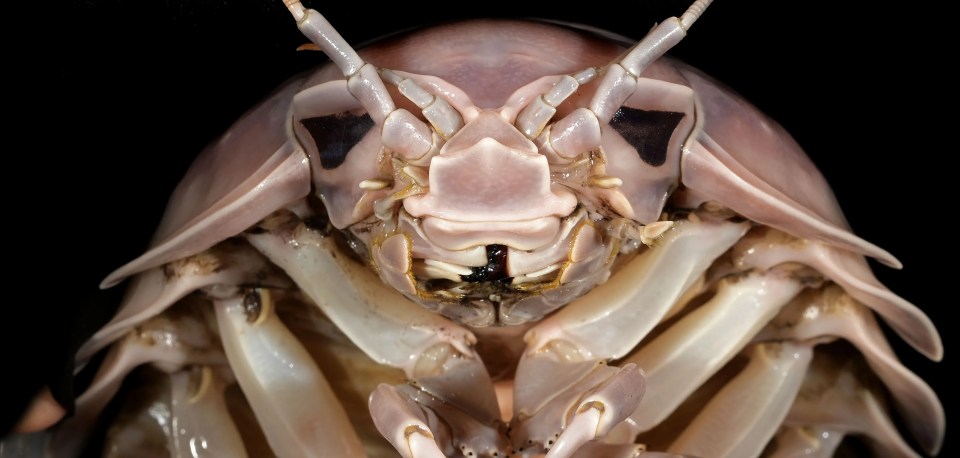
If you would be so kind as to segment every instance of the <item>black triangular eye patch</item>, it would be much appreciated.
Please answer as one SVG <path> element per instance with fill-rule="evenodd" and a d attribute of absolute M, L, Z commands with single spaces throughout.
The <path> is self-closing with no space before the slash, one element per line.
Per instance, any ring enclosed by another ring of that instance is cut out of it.
<path fill-rule="evenodd" d="M 660 166 L 666 161 L 669 141 L 674 131 L 685 115 L 683 112 L 655 111 L 649 111 L 625 107 L 621 107 L 614 115 L 608 124 L 616 131 L 632 146 L 637 150 L 640 157 L 644 162 L 652 166 Z"/>
<path fill-rule="evenodd" d="M 368 114 L 356 115 L 349 113 L 341 113 L 330 115 L 303 119 L 299 122 L 310 134 L 316 145 L 322 169 L 331 170 L 337 168 L 343 163 L 350 149 L 358 143 L 375 124 Z"/>

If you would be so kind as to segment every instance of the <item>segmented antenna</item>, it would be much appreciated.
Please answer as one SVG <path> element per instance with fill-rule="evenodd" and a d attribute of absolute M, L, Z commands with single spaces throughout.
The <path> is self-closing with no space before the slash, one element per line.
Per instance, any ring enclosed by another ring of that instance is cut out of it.
<path fill-rule="evenodd" d="M 619 62 L 615 62 L 607 67 L 607 71 L 600 83 L 592 101 L 590 107 L 601 123 L 606 123 L 633 92 L 637 79 L 645 69 L 683 39 L 689 27 L 701 16 L 712 0 L 696 0 L 680 18 L 674 17 L 669 18 L 657 25 L 638 42 Z"/>
<path fill-rule="evenodd" d="M 585 150 L 600 146 L 601 125 L 607 124 L 636 89 L 641 73 L 651 64 L 684 38 L 687 31 L 713 1 L 711 0 L 695 0 L 680 18 L 672 17 L 658 24 L 635 45 L 618 61 L 613 61 L 601 70 L 600 78 L 587 108 L 574 110 L 562 119 L 551 124 L 557 106 L 576 91 L 579 86 L 599 75 L 594 69 L 588 69 L 575 77 L 568 75 L 559 78 L 552 88 L 530 103 L 519 113 L 515 122 L 516 127 L 530 139 L 543 137 L 543 142 L 557 154 L 570 159 Z"/>
<path fill-rule="evenodd" d="M 460 114 L 445 100 L 424 89 L 414 80 L 404 78 L 387 69 L 380 70 L 373 65 L 366 63 L 349 44 L 319 12 L 304 7 L 299 0 L 282 0 L 295 19 L 301 32 L 331 59 L 347 79 L 348 90 L 363 106 L 366 111 L 377 124 L 383 126 L 385 121 L 397 110 L 396 106 L 384 84 L 384 76 L 387 83 L 397 87 L 401 94 L 421 108 L 424 117 L 434 126 L 434 130 L 444 139 L 451 137 L 463 126 L 463 120 Z M 429 132 L 429 127 L 412 116 L 393 117 L 393 124 L 384 128 L 384 133 L 398 129 L 402 131 L 411 127 Z M 415 149 L 422 154 L 422 144 Z M 435 141 L 427 149 L 436 147 Z"/>
<path fill-rule="evenodd" d="M 311 9 L 305 9 L 299 0 L 282 0 L 295 19 L 301 32 L 322 50 L 348 78 L 354 76 L 365 63 L 356 52 L 321 14 Z"/>
<path fill-rule="evenodd" d="M 680 18 L 680 23 L 684 30 L 688 30 L 692 25 L 702 14 L 712 2 L 714 0 L 696 0 Z"/>

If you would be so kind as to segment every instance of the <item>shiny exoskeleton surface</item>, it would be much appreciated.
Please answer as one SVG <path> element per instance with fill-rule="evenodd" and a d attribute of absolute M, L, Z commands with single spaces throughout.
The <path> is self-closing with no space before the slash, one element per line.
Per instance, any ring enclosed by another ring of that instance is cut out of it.
<path fill-rule="evenodd" d="M 700 211 L 691 213 L 687 213 L 684 211 L 675 211 L 678 210 L 686 210 L 687 207 L 680 205 L 673 205 L 665 208 L 667 210 L 666 214 L 666 218 L 671 221 L 681 221 L 686 223 L 680 224 L 675 229 L 671 229 L 672 232 L 668 232 L 664 234 L 658 234 L 658 237 L 667 237 L 667 240 L 673 240 L 669 238 L 673 233 L 675 238 L 687 232 L 683 232 L 696 227 L 705 221 L 711 224 L 710 222 L 717 218 L 726 219 L 733 222 L 733 223 L 742 224 L 742 215 L 729 215 L 728 210 L 704 207 L 704 209 Z M 723 256 L 732 256 L 733 260 L 738 261 L 734 263 L 733 271 L 737 270 L 737 266 L 737 262 L 755 263 L 749 265 L 760 265 L 764 263 L 766 258 L 755 258 L 746 259 L 750 256 L 744 255 L 738 255 L 735 253 L 752 253 L 757 250 L 755 248 L 747 249 L 744 245 L 753 247 L 764 246 L 765 240 L 786 240 L 788 245 L 795 245 L 797 242 L 790 242 L 790 237 L 784 238 L 772 232 L 759 232 L 756 230 L 750 230 L 749 232 L 745 232 L 746 236 L 738 245 L 740 248 L 734 248 L 734 250 Z M 817 266 L 815 268 L 820 270 L 820 274 L 805 272 L 802 270 L 791 270 L 791 272 L 798 272 L 800 273 L 790 274 L 801 281 L 805 291 L 811 291 L 823 289 L 822 295 L 817 297 L 821 297 L 825 298 L 832 297 L 828 291 L 835 291 L 832 289 L 816 283 L 822 279 L 822 277 L 826 273 L 829 278 L 829 267 Z M 829 373 L 829 369 L 817 369 L 815 368 L 825 367 L 818 358 L 814 358 L 810 366 L 809 372 L 810 374 L 825 373 Z M 845 285 L 843 280 L 838 280 L 834 276 L 828 283 L 840 284 L 843 287 L 847 289 L 856 289 L 848 285 L 851 282 L 847 281 Z M 270 287 L 284 289 L 288 288 L 284 280 L 279 283 L 274 285 L 270 285 Z M 721 264 L 718 264 L 713 267 L 714 272 L 719 271 L 721 272 L 725 269 L 730 269 L 730 267 L 725 267 Z M 882 370 L 877 370 L 875 361 L 871 365 L 871 359 L 868 355 L 867 359 L 867 363 L 874 371 L 883 372 Z M 357 242 L 349 236 L 342 243 L 346 245 L 349 245 Z M 650 252 L 653 253 L 653 248 L 659 247 L 664 249 L 664 245 L 659 245 L 656 243 L 652 243 Z M 735 203 L 719 202 L 728 207 L 737 205 Z M 861 345 L 853 344 L 857 347 L 865 354 L 869 354 L 869 352 L 862 350 Z M 430 403 L 424 400 L 419 400 L 418 402 L 422 405 L 427 405 Z M 304 216 L 303 212 L 294 210 L 294 213 L 297 213 L 300 217 Z M 748 279 L 738 281 L 736 284 L 742 284 L 747 281 L 751 281 Z M 616 276 L 621 270 L 616 270 L 611 278 L 616 278 Z M 248 321 L 257 322 L 257 318 L 247 318 Z M 656 440 L 648 440 L 647 442 L 651 444 L 657 444 Z M 490 340 L 490 338 L 485 339 L 482 335 L 480 338 L 482 342 Z M 648 392 L 643 399 L 650 399 L 650 392 Z M 245 292 L 243 297 L 250 297 L 250 292 Z M 846 336 L 846 340 L 853 342 L 856 340 Z M 705 301 L 709 302 L 708 296 L 698 301 Z M 488 245 L 483 249 L 489 251 L 489 247 L 496 244 Z M 689 215 L 698 215 L 692 221 Z M 816 262 L 808 261 L 806 265 L 816 264 Z M 484 361 L 486 361 L 490 358 L 484 353 Z M 657 219 L 663 219 L 662 215 L 657 215 Z M 774 339 L 775 340 L 783 339 L 784 337 L 781 336 Z M 400 391 L 401 394 L 405 393 L 406 388 Z M 869 302 L 861 298 L 859 301 L 864 302 Z M 674 246 L 673 245 L 672 241 L 666 245 Z M 621 365 L 621 362 L 616 362 L 615 365 Z M 328 230 L 321 227 L 322 231 L 321 232 Z M 663 444 L 665 449 L 668 444 Z M 797 388 L 802 391 L 805 388 Z M 248 393 L 246 393 L 248 397 L 252 396 Z M 396 68 L 396 66 L 392 66 L 389 68 Z M 490 265 L 489 261 L 485 267 Z M 476 331 L 479 334 L 483 331 Z M 736 236 L 739 237 L 744 234 L 741 234 Z M 249 312 L 244 312 L 248 315 L 249 315 Z M 723 382 L 714 382 L 718 384 Z M 645 367 L 642 363 L 640 366 Z M 756 241 L 760 241 L 758 245 Z M 502 277 L 506 279 L 510 277 Z M 808 295 L 810 293 L 802 293 Z M 528 346 L 530 344 L 528 338 Z M 642 349 L 640 353 L 644 353 Z M 882 373 L 880 378 L 883 378 Z M 734 288 L 731 286 L 727 288 Z M 641 357 L 640 360 L 645 359 Z M 642 155 L 639 156 L 643 159 Z M 650 162 L 644 161 L 649 164 Z M 624 135 L 626 138 L 628 135 Z M 684 229 L 685 226 L 688 229 Z M 272 229 L 277 229 L 275 228 L 269 228 Z M 758 334 L 763 335 L 764 333 Z M 807 378 L 814 376 L 812 375 Z"/>

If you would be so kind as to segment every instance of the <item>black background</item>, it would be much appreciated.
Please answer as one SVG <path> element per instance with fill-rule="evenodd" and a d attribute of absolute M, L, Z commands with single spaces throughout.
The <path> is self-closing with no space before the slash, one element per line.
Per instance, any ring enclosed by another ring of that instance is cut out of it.
<path fill-rule="evenodd" d="M 72 342 L 82 340 L 117 301 L 118 292 L 98 292 L 96 284 L 113 269 L 141 253 L 161 216 L 167 197 L 195 154 L 273 87 L 323 59 L 319 54 L 294 51 L 304 41 L 280 1 L 91 0 L 70 2 L 34 13 L 23 25 L 31 30 L 16 47 L 8 74 L 25 79 L 8 87 L 7 100 L 27 100 L 6 106 L 18 119 L 8 125 L 7 136 L 23 145 L 8 148 L 7 223 L 10 253 L 29 253 L 6 258 L 16 272 L 8 285 L 6 316 L 0 319 L 8 361 L 0 427 L 3 431 L 36 387 L 58 377 L 69 357 Z M 874 265 L 880 280 L 927 312 L 941 331 L 947 352 L 943 363 L 929 362 L 894 338 L 896 352 L 940 395 L 951 421 L 953 411 L 947 386 L 955 339 L 946 312 L 955 304 L 955 229 L 948 220 L 956 210 L 953 169 L 944 162 L 955 153 L 955 80 L 943 61 L 956 55 L 948 39 L 951 19 L 939 17 L 935 2 L 914 2 L 881 7 L 872 2 L 774 2 L 721 0 L 711 7 L 673 54 L 706 71 L 747 97 L 791 132 L 831 183 L 855 232 L 894 253 L 906 266 L 901 272 Z M 684 12 L 687 1 L 609 2 L 599 10 L 547 4 L 436 4 L 397 2 L 382 8 L 359 2 L 307 3 L 323 12 L 350 43 L 359 43 L 393 31 L 433 22 L 473 17 L 539 17 L 584 23 L 638 38 L 657 20 Z M 942 456 L 952 456 L 954 441 L 949 436 Z"/>

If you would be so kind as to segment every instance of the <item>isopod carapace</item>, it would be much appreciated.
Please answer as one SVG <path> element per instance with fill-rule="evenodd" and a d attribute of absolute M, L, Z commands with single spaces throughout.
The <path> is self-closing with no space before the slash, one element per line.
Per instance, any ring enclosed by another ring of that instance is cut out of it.
<path fill-rule="evenodd" d="M 280 90 L 208 150 L 179 187 L 152 250 L 108 279 L 107 284 L 135 274 L 123 311 L 80 351 L 80 364 L 109 343 L 108 365 L 80 400 L 80 413 L 93 411 L 126 371 L 144 362 L 160 368 L 158 400 L 174 407 L 208 395 L 211 405 L 174 418 L 225 418 L 220 393 L 252 410 L 268 446 L 281 456 L 338 445 L 345 455 L 372 450 L 369 420 L 402 453 L 551 453 L 633 453 L 635 437 L 653 449 L 691 454 L 741 456 L 805 446 L 810 431 L 829 432 L 832 438 L 856 432 L 878 447 L 910 453 L 883 413 L 871 410 L 885 395 L 870 384 L 881 381 L 923 448 L 937 449 L 943 428 L 936 395 L 892 358 L 869 307 L 927 356 L 940 358 L 940 340 L 924 315 L 874 281 L 862 254 L 896 264 L 886 252 L 851 235 L 823 179 L 782 129 L 691 67 L 657 58 L 661 44 L 689 26 L 689 18 L 668 20 L 660 35 L 626 54 L 614 44 L 602 44 L 582 62 L 558 62 L 558 56 L 598 39 L 553 26 L 510 22 L 475 22 L 440 28 L 354 55 L 318 17 L 291 7 L 306 33 L 337 62 Z M 371 416 L 329 406 L 348 398 L 338 380 L 324 381 L 331 363 L 311 347 L 345 345 L 402 374 L 366 367 L 341 378 L 369 390 Z M 836 402 L 873 420 L 871 425 L 816 414 L 816 402 Z M 231 431 L 236 419 L 214 433 L 237 450 L 252 447 Z M 77 438 L 68 421 L 54 437 L 55 445 Z M 519 68 L 508 65 L 539 52 L 549 57 Z M 287 370 L 262 358 L 270 354 L 298 363 Z M 118 426 L 111 440 L 118 444 L 125 428 L 145 428 L 138 422 Z M 466 55 L 428 47 L 437 44 L 465 46 Z M 317 434 L 319 415 L 341 418 Z M 723 439 L 703 442 L 726 419 Z M 158 335 L 182 346 L 172 349 L 157 348 Z M 832 382 L 839 388 L 818 393 L 814 387 Z M 853 357 L 837 362 L 829 356 L 846 351 Z M 332 323 L 339 331 L 314 341 Z M 753 393 L 753 403 L 734 403 L 745 393 Z M 877 375 L 858 379 L 865 366 Z"/>

